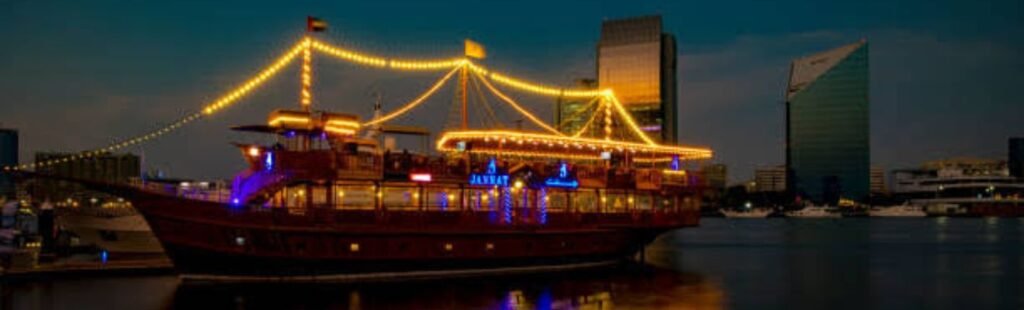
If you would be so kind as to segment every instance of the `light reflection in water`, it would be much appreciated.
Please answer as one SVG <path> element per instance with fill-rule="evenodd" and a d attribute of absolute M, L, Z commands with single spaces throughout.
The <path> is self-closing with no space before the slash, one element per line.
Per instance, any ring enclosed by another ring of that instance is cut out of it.
<path fill-rule="evenodd" d="M 320 308 L 370 309 L 499 309 L 505 310 L 530 309 L 614 309 L 656 308 L 669 309 L 719 309 L 724 307 L 723 294 L 718 286 L 711 283 L 702 276 L 634 263 L 605 268 L 545 274 L 404 282 L 357 284 L 252 284 L 238 285 L 183 283 L 175 293 L 173 308 L 233 308 L 237 309 L 258 308 L 291 309 Z"/>

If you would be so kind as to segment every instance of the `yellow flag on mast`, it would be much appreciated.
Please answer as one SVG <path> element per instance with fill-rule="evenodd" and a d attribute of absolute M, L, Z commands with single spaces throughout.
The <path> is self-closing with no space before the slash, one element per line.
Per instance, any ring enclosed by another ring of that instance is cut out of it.
<path fill-rule="evenodd" d="M 484 59 L 486 56 L 486 51 L 482 45 L 474 41 L 465 38 L 464 44 L 465 48 L 465 56 L 480 59 Z"/>

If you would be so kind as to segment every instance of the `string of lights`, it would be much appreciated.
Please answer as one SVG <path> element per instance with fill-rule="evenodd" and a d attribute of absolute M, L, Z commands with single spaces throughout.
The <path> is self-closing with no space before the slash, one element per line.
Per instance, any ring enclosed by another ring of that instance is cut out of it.
<path fill-rule="evenodd" d="M 623 152 L 639 152 L 655 154 L 677 155 L 682 159 L 701 159 L 710 158 L 712 154 L 710 149 L 684 146 L 656 145 L 633 142 L 563 136 L 529 132 L 502 130 L 470 130 L 468 131 L 452 131 L 444 133 L 437 141 L 437 150 L 442 151 L 452 151 L 457 149 L 450 141 L 481 140 L 485 142 L 494 141 L 505 143 L 546 144 L 551 146 L 560 145 L 570 150 L 572 146 L 578 149 L 588 148 L 592 150 L 615 150 Z M 474 146 L 473 152 L 478 150 L 481 146 Z"/>
<path fill-rule="evenodd" d="M 304 43 L 300 42 L 274 61 L 273 63 L 239 86 L 227 92 L 216 100 L 208 104 L 199 112 L 189 114 L 163 127 L 153 130 L 141 135 L 119 141 L 100 148 L 79 152 L 73 155 L 44 161 L 3 167 L 4 171 L 34 169 L 90 158 L 109 153 L 148 141 L 164 135 L 200 118 L 210 115 L 230 105 L 249 93 L 275 75 L 295 58 L 303 49 Z"/>
<path fill-rule="evenodd" d="M 584 106 L 565 118 L 566 119 L 558 124 L 559 129 L 560 128 L 573 121 L 579 116 L 583 115 L 588 112 L 589 112 L 592 107 L 596 104 L 601 97 L 594 97 L 587 102 Z"/>
<path fill-rule="evenodd" d="M 639 127 L 629 113 L 619 101 L 613 93 L 609 92 L 607 97 L 611 103 L 610 105 L 615 108 L 616 111 L 638 138 L 650 145 L 658 145 L 658 143 L 649 138 L 645 132 Z"/>
<path fill-rule="evenodd" d="M 557 135 L 565 135 L 556 129 L 551 127 L 542 121 L 527 110 L 523 108 L 512 99 L 497 89 L 478 73 L 474 73 L 484 85 L 487 88 L 495 95 L 507 103 L 520 113 L 522 114 L 537 125 L 542 128 Z"/>
<path fill-rule="evenodd" d="M 307 111 L 312 102 L 312 62 L 311 39 L 307 37 L 303 42 L 303 61 L 301 71 L 301 82 L 300 103 Z"/>
<path fill-rule="evenodd" d="M 139 136 L 117 142 L 101 148 L 82 152 L 68 157 L 41 162 L 4 167 L 4 170 L 16 170 L 29 169 L 97 156 L 154 139 L 193 121 L 212 114 L 228 107 L 252 92 L 278 73 L 301 53 L 303 57 L 301 72 L 301 84 L 300 103 L 307 108 L 312 102 L 312 51 L 322 52 L 333 57 L 372 67 L 405 70 L 425 71 L 451 69 L 447 74 L 414 100 L 384 116 L 359 125 L 363 127 L 382 123 L 395 118 L 418 106 L 437 91 L 460 69 L 468 67 L 482 84 L 495 95 L 541 128 L 558 136 L 570 139 L 578 139 L 601 113 L 595 112 L 580 131 L 569 137 L 535 116 L 489 82 L 491 80 L 502 85 L 522 91 L 543 95 L 567 98 L 589 98 L 594 97 L 602 99 L 602 104 L 596 105 L 596 109 L 605 111 L 606 132 L 610 129 L 612 109 L 620 116 L 634 134 L 649 146 L 670 148 L 656 143 L 643 131 L 610 89 L 568 89 L 544 85 L 515 78 L 489 70 L 462 57 L 437 60 L 417 60 L 393 59 L 362 53 L 331 45 L 307 36 L 266 67 L 240 85 L 207 104 L 199 112 L 187 115 L 168 125 Z M 586 111 L 595 105 L 589 103 Z"/>
<path fill-rule="evenodd" d="M 600 110 L 602 105 L 606 105 L 602 102 L 599 107 L 596 108 L 592 113 L 590 117 L 579 130 L 578 132 L 572 135 L 573 139 L 581 136 L 588 130 L 591 125 L 597 118 L 597 116 L 601 114 L 598 110 Z"/>
<path fill-rule="evenodd" d="M 431 96 L 453 76 L 462 67 L 456 67 L 449 72 L 442 78 L 435 83 L 432 87 L 415 99 L 402 107 L 381 117 L 362 124 L 362 126 L 369 126 L 385 122 L 399 116 L 404 113 L 414 108 Z"/>

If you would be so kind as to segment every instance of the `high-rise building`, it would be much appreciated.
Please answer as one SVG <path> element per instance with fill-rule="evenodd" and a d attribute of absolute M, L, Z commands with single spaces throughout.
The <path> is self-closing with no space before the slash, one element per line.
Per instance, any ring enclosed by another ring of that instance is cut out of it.
<path fill-rule="evenodd" d="M 13 129 L 4 129 L 0 128 L 0 170 L 4 167 L 16 166 L 18 162 L 19 143 L 18 138 L 18 132 Z M 4 197 L 8 199 L 14 199 L 16 194 L 16 185 L 14 179 L 9 175 L 0 173 L 0 197 Z"/>
<path fill-rule="evenodd" d="M 676 44 L 674 36 L 662 31 L 662 21 L 659 15 L 603 21 L 600 41 L 597 48 L 597 72 L 599 88 L 612 88 L 617 97 L 630 113 L 640 127 L 653 139 L 671 143 L 677 142 L 678 115 L 676 87 Z M 624 131 L 626 127 L 613 123 L 617 135 L 632 137 Z"/>
<path fill-rule="evenodd" d="M 754 187 L 756 192 L 783 192 L 786 188 L 786 170 L 784 165 L 755 169 Z"/>
<path fill-rule="evenodd" d="M 39 165 L 38 173 L 78 179 L 100 181 L 110 183 L 123 183 L 140 176 L 141 163 L 140 157 L 132 154 L 111 154 L 107 153 L 87 158 L 48 165 Z M 94 196 L 107 196 L 98 193 L 94 193 L 75 183 L 53 180 L 38 180 L 32 189 L 32 196 L 41 199 L 48 199 L 52 201 L 61 201 L 83 195 Z M 35 153 L 35 163 L 39 163 L 66 158 L 75 154 L 63 153 Z"/>
<path fill-rule="evenodd" d="M 1008 142 L 1009 146 L 1008 155 L 1008 162 L 1010 173 L 1013 176 L 1017 178 L 1024 178 L 1024 137 L 1016 137 L 1014 138 L 1010 138 Z"/>
<path fill-rule="evenodd" d="M 869 195 L 869 103 L 868 44 L 864 39 L 858 42 L 792 61 L 788 86 L 785 93 L 786 105 L 787 162 L 789 189 L 798 196 L 821 203 L 836 204 L 840 198 L 859 200 Z"/>

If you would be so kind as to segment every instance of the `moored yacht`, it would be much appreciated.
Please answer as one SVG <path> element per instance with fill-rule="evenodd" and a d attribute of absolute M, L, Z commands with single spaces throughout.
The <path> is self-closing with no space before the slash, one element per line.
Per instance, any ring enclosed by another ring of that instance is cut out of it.
<path fill-rule="evenodd" d="M 833 207 L 808 205 L 801 209 L 783 212 L 786 217 L 797 218 L 838 218 L 842 216 L 838 209 Z"/>
<path fill-rule="evenodd" d="M 873 207 L 868 211 L 869 216 L 874 217 L 925 217 L 927 214 L 922 206 L 906 204 L 884 207 L 879 206 Z"/>

